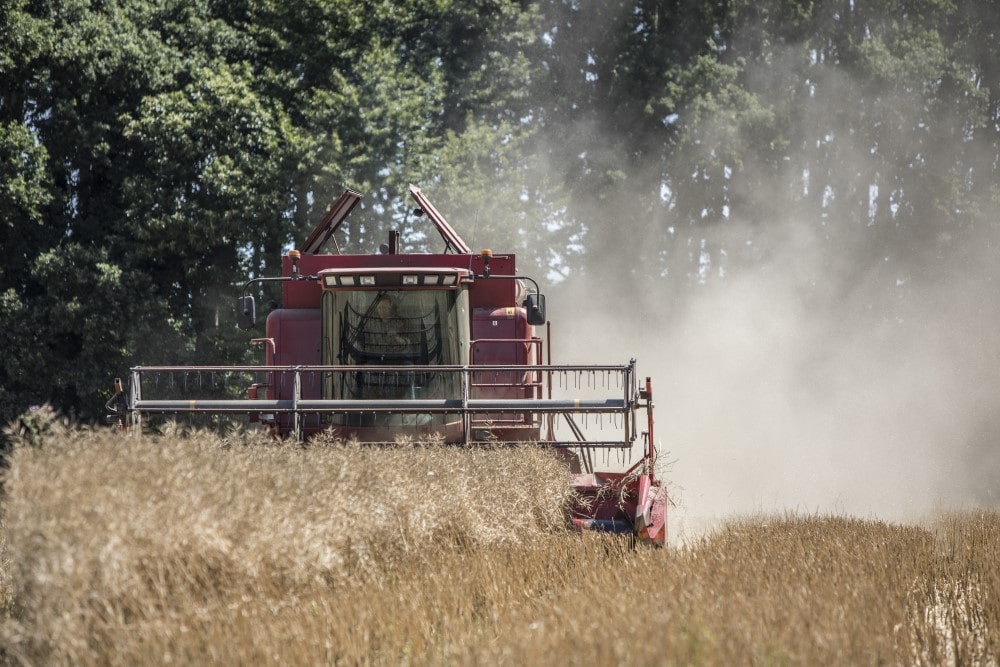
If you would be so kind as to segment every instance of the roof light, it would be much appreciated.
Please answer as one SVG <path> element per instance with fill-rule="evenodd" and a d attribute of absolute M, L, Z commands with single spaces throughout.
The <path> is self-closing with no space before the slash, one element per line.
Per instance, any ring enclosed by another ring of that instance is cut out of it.
<path fill-rule="evenodd" d="M 441 267 L 421 267 L 350 267 L 325 269 L 318 272 L 318 278 L 325 289 L 368 289 L 377 288 L 410 290 L 425 287 L 429 289 L 440 288 L 454 288 L 472 275 L 469 269 Z"/>
<path fill-rule="evenodd" d="M 492 257 L 492 251 L 489 249 L 482 249 L 481 252 L 481 256 L 483 267 L 483 277 L 488 278 L 490 277 L 490 261 Z"/>

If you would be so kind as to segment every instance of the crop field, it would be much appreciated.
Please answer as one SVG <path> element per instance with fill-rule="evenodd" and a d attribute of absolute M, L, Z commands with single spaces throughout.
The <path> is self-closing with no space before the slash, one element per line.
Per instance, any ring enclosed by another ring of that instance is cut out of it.
<path fill-rule="evenodd" d="M 843 516 L 815 515 L 741 516 L 683 545 L 660 550 L 634 547 L 624 540 L 568 531 L 562 516 L 569 497 L 564 467 L 545 451 L 524 447 L 457 449 L 422 442 L 375 449 L 319 440 L 306 448 L 246 436 L 172 432 L 140 439 L 54 424 L 47 434 L 15 443 L 3 479 L 1 659 L 10 664 L 362 664 L 996 665 L 1000 649 L 1000 511 L 944 513 L 916 526 Z"/>

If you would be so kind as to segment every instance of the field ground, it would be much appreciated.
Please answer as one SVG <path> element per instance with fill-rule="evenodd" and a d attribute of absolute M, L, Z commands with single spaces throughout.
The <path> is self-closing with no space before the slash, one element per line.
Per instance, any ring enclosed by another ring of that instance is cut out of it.
<path fill-rule="evenodd" d="M 564 469 L 545 452 L 528 448 L 459 450 L 419 443 L 378 450 L 320 442 L 305 448 L 199 433 L 134 439 L 56 425 L 33 445 L 15 446 L 4 481 L 2 585 L 4 608 L 0 637 L 3 661 L 13 664 L 358 664 L 996 665 L 1000 649 L 1000 512 L 995 509 L 941 515 L 917 526 L 844 516 L 796 515 L 736 517 L 706 535 L 666 550 L 634 549 L 624 540 L 567 532 L 561 511 L 568 499 Z"/>

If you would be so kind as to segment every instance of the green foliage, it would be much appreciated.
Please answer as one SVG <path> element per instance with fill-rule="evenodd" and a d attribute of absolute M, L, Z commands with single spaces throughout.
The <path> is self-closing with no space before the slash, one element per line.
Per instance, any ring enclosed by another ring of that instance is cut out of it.
<path fill-rule="evenodd" d="M 827 243 L 818 260 L 826 266 L 846 247 L 862 268 L 890 259 L 897 276 L 910 277 L 928 256 L 940 266 L 961 266 L 979 231 L 996 227 L 1000 59 L 995 38 L 1000 17 L 972 0 L 854 4 L 781 0 L 696 3 L 658 0 L 571 1 L 449 0 L 157 1 L 12 0 L 0 9 L 0 335 L 8 353 L 0 364 L 1 413 L 12 417 L 29 404 L 50 401 L 60 410 L 96 418 L 113 378 L 131 364 L 161 362 L 240 362 L 248 356 L 244 337 L 233 329 L 233 288 L 251 275 L 274 275 L 282 249 L 301 241 L 346 186 L 366 195 L 338 240 L 341 246 L 370 251 L 396 226 L 407 250 L 434 250 L 437 239 L 407 215 L 406 185 L 417 182 L 472 245 L 518 252 L 523 270 L 555 281 L 590 278 L 623 290 L 641 283 L 676 289 L 752 269 L 763 254 L 763 231 L 789 223 L 816 230 Z"/>
<path fill-rule="evenodd" d="M 233 288 L 251 275 L 274 275 L 282 249 L 302 239 L 346 184 L 368 193 L 367 206 L 346 229 L 352 245 L 377 244 L 404 209 L 399 199 L 409 181 L 428 181 L 439 172 L 442 149 L 470 123 L 496 137 L 490 123 L 507 123 L 524 103 L 528 61 L 519 47 L 531 41 L 530 15 L 515 3 L 494 2 L 478 7 L 448 3 L 242 2 L 86 2 L 57 0 L 43 4 L 15 3 L 4 8 L 0 101 L 0 204 L 3 263 L 0 323 L 6 349 L 17 350 L 0 363 L 4 414 L 13 415 L 29 403 L 51 400 L 58 409 L 97 419 L 113 378 L 135 363 L 240 362 L 248 355 L 245 337 L 233 328 Z"/>
<path fill-rule="evenodd" d="M 45 165 L 47 158 L 45 146 L 37 143 L 29 128 L 22 123 L 12 121 L 0 127 L 0 225 L 0 246 L 3 260 L 0 271 L 12 271 L 23 265 L 23 257 L 18 257 L 17 237 L 29 233 L 31 229 L 43 224 L 45 207 L 52 200 Z"/>

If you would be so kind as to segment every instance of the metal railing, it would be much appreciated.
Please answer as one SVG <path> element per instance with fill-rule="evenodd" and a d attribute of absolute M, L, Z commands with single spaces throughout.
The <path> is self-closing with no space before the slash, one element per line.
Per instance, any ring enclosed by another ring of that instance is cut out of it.
<path fill-rule="evenodd" d="M 630 448 L 637 436 L 635 412 L 641 403 L 636 385 L 635 362 L 620 365 L 363 366 L 139 366 L 131 369 L 130 400 L 133 424 L 140 424 L 146 415 L 273 415 L 296 439 L 302 439 L 304 429 L 316 430 L 324 425 L 324 416 L 358 414 L 453 415 L 461 422 L 465 441 L 470 443 L 475 427 L 496 424 L 506 417 L 529 420 L 539 428 L 539 443 L 564 447 Z M 390 379 L 392 386 L 413 386 L 405 396 L 378 398 L 329 398 L 333 384 L 361 373 L 374 374 Z M 605 417 L 621 428 L 621 437 L 580 442 L 587 423 L 591 418 L 601 420 L 601 432 L 606 432 Z M 453 389 L 428 393 L 429 378 L 437 378 L 437 386 Z M 249 399 L 251 386 L 261 389 L 269 397 Z M 570 440 L 557 434 L 566 430 L 572 431 Z M 560 430 L 559 418 L 569 425 Z M 579 427 L 575 414 L 585 424 Z"/>

